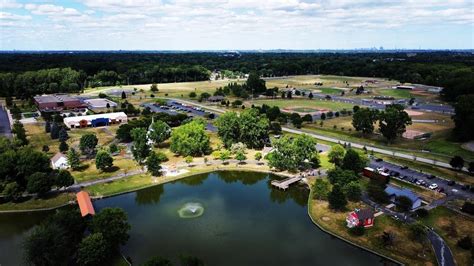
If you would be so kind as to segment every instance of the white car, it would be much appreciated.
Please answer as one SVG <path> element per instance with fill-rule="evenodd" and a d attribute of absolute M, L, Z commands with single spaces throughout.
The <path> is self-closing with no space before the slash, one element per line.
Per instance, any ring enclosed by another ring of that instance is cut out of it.
<path fill-rule="evenodd" d="M 434 183 L 429 186 L 430 187 L 428 188 L 433 190 L 438 188 L 438 185 L 435 183 Z"/>

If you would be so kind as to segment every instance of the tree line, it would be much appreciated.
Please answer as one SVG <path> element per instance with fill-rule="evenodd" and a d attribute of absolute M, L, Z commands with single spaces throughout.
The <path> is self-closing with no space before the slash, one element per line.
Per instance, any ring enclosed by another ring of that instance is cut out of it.
<path fill-rule="evenodd" d="M 455 101 L 458 96 L 472 93 L 472 86 L 474 79 L 474 57 L 468 52 L 419 52 L 414 56 L 403 53 L 256 53 L 251 52 L 238 54 L 234 56 L 225 56 L 221 53 L 182 53 L 84 52 L 75 53 L 0 53 L 0 73 L 10 74 L 8 78 L 2 77 L 0 81 L 10 83 L 11 77 L 30 71 L 35 72 L 42 70 L 47 71 L 54 68 L 71 69 L 80 73 L 80 77 L 86 77 L 77 85 L 97 86 L 205 80 L 209 79 L 210 71 L 219 70 L 227 70 L 243 73 L 258 72 L 261 76 L 268 77 L 291 75 L 314 74 L 322 74 L 375 77 L 384 77 L 405 82 L 418 83 L 445 87 L 442 94 L 446 100 Z"/>

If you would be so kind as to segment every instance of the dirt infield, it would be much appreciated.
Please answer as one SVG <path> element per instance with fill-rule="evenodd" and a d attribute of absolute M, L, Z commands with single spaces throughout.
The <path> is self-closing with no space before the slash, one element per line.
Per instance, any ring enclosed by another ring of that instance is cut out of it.
<path fill-rule="evenodd" d="M 426 132 L 417 130 L 407 129 L 406 128 L 406 132 L 403 133 L 402 136 L 403 137 L 407 139 L 415 139 L 420 136 L 426 133 L 428 132 Z"/>
<path fill-rule="evenodd" d="M 411 110 L 405 110 L 411 118 L 411 116 L 420 116 L 424 114 L 423 112 Z"/>
<path fill-rule="evenodd" d="M 329 109 L 319 108 L 310 107 L 300 106 L 294 106 L 296 107 L 291 107 L 283 108 L 282 111 L 290 113 L 295 113 L 304 114 L 310 114 L 314 115 L 330 111 Z"/>

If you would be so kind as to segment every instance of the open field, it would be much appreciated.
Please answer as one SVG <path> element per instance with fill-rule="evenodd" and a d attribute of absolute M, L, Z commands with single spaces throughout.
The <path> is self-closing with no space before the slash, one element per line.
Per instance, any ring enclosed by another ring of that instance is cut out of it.
<path fill-rule="evenodd" d="M 461 238 L 467 236 L 474 238 L 474 219 L 459 214 L 444 207 L 438 207 L 430 211 L 429 216 L 426 218 L 422 219 L 422 222 L 429 227 L 433 227 L 438 234 L 440 234 L 447 243 L 452 252 L 457 265 L 472 265 L 473 261 L 471 257 L 471 253 L 469 250 L 465 250 L 457 246 L 457 241 Z"/>
<path fill-rule="evenodd" d="M 287 100 L 289 99 L 270 99 L 266 100 L 256 100 L 246 101 L 245 104 L 249 106 L 253 104 L 257 106 L 264 104 L 271 106 L 277 106 L 280 108 L 291 108 L 296 106 L 300 107 L 304 107 L 322 109 L 326 109 L 334 111 L 342 110 L 343 109 L 352 110 L 353 105 L 345 103 L 333 101 L 321 100 L 297 99 Z"/>
<path fill-rule="evenodd" d="M 341 212 L 337 212 L 330 210 L 326 201 L 316 200 L 310 199 L 308 207 L 310 215 L 316 223 L 327 230 L 352 242 L 393 258 L 410 265 L 436 265 L 436 260 L 431 248 L 425 247 L 415 241 L 408 241 L 410 237 L 409 227 L 384 215 L 379 216 L 375 218 L 374 226 L 366 229 L 364 236 L 353 236 L 348 231 L 345 220 L 348 213 L 355 208 L 366 207 L 361 203 L 349 203 L 347 211 Z M 384 232 L 391 232 L 394 236 L 394 242 L 392 246 L 384 247 L 381 240 L 381 236 Z"/>
<path fill-rule="evenodd" d="M 228 80 L 206 81 L 189 82 L 167 83 L 162 83 L 158 84 L 159 91 L 153 94 L 158 97 L 162 97 L 166 96 L 173 97 L 180 97 L 189 98 L 188 95 L 191 92 L 195 92 L 198 94 L 205 92 L 212 94 L 216 88 L 222 87 L 226 85 L 231 82 L 236 82 L 240 83 L 245 81 L 235 79 L 237 80 Z M 145 84 L 141 85 L 132 85 L 116 86 L 108 87 L 90 88 L 86 89 L 85 94 L 97 94 L 100 92 L 106 93 L 109 90 L 130 90 L 137 89 L 137 93 L 141 90 L 147 91 L 149 96 L 149 92 L 151 84 Z"/>

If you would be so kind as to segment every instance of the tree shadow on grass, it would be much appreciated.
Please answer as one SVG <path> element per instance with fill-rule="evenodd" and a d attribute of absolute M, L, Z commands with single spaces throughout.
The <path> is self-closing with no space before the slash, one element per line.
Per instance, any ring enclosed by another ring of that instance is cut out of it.
<path fill-rule="evenodd" d="M 120 168 L 117 166 L 111 166 L 111 167 L 104 169 L 104 172 L 110 173 L 118 171 Z"/>

